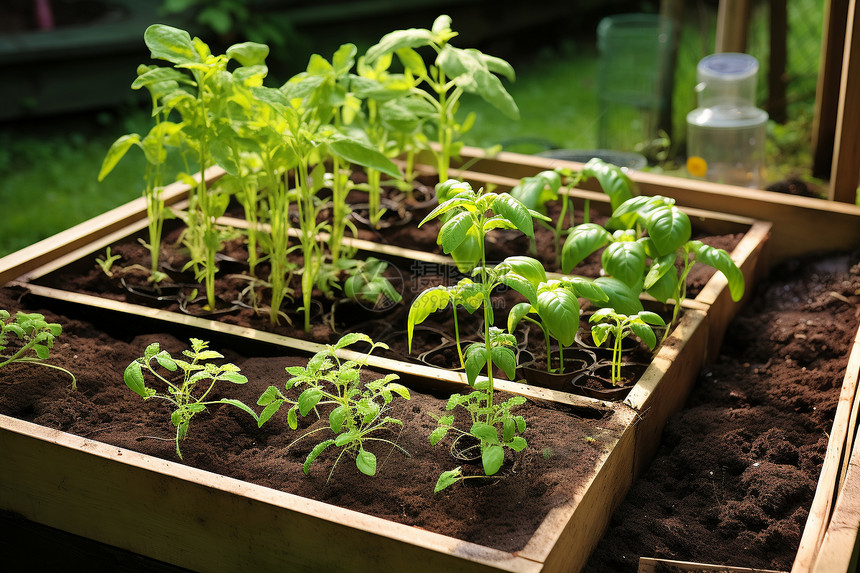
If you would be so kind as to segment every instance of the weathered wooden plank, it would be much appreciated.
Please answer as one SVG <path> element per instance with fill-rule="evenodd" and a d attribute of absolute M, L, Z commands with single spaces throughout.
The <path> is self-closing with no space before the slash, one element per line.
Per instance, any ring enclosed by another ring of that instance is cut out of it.
<path fill-rule="evenodd" d="M 805 573 L 813 570 L 824 539 L 831 529 L 834 506 L 842 495 L 858 495 L 845 490 L 843 482 L 849 470 L 848 463 L 854 449 L 854 440 L 857 428 L 858 390 L 858 374 L 860 374 L 860 331 L 857 333 L 849 357 L 849 362 L 843 382 L 817 487 L 792 569 L 792 573 Z M 831 547 L 830 554 L 834 553 Z"/>
<path fill-rule="evenodd" d="M 351 571 L 498 571 L 539 572 L 541 565 L 522 557 L 344 509 L 86 439 L 0 415 L 0 505 L 31 520 L 201 572 L 242 571 L 342 571 L 347 565 Z"/>

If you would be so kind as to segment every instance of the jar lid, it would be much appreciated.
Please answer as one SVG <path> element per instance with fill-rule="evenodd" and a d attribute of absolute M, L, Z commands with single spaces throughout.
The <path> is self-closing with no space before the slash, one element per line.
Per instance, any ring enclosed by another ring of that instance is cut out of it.
<path fill-rule="evenodd" d="M 756 75 L 759 67 L 758 61 L 754 56 L 743 53 L 715 53 L 705 57 L 697 65 L 700 81 L 711 79 L 726 81 L 739 81 Z"/>

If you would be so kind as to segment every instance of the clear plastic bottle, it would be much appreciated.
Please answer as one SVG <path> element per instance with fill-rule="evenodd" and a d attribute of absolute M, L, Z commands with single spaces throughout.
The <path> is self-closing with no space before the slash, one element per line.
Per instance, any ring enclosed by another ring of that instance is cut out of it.
<path fill-rule="evenodd" d="M 741 53 L 721 53 L 708 56 L 700 61 L 697 68 L 698 83 L 696 87 L 699 107 L 687 114 L 687 169 L 691 176 L 716 182 L 749 187 L 761 187 L 765 181 L 765 143 L 768 114 L 755 106 L 755 91 L 759 64 L 755 57 Z"/>

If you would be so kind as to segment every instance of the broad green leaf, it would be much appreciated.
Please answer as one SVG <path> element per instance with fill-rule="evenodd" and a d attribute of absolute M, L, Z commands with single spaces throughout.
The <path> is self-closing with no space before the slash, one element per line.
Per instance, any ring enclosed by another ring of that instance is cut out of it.
<path fill-rule="evenodd" d="M 645 288 L 646 292 L 657 300 L 664 303 L 675 296 L 679 278 L 673 261 L 670 268 L 662 267 L 658 267 L 659 260 L 651 268 L 646 276 Z M 671 256 L 674 262 L 674 252 Z M 659 278 L 654 280 L 655 275 Z"/>
<path fill-rule="evenodd" d="M 483 442 L 490 444 L 499 444 L 498 432 L 494 426 L 481 422 L 477 422 L 472 425 L 470 432 L 471 434 Z"/>
<path fill-rule="evenodd" d="M 546 214 L 546 203 L 558 198 L 558 192 L 561 186 L 561 179 L 559 174 L 554 171 L 543 171 L 532 177 L 528 177 L 521 179 L 520 183 L 510 190 L 510 194 L 517 199 L 527 208 Z"/>
<path fill-rule="evenodd" d="M 257 419 L 257 414 L 248 406 L 239 400 L 226 398 L 222 398 L 217 402 L 220 403 L 231 405 L 240 409 L 249 414 L 254 418 Z"/>
<path fill-rule="evenodd" d="M 531 282 L 524 277 L 514 272 L 508 272 L 497 278 L 499 282 L 515 290 L 524 296 L 532 305 L 536 305 L 538 301 L 536 289 Z"/>
<path fill-rule="evenodd" d="M 591 332 L 593 341 L 597 347 L 602 346 L 608 337 L 611 331 L 612 325 L 603 323 L 605 324 L 599 324 L 592 326 Z"/>
<path fill-rule="evenodd" d="M 303 391 L 298 398 L 298 402 L 299 410 L 302 416 L 306 416 L 319 402 L 322 397 L 322 393 L 317 387 L 310 387 Z"/>
<path fill-rule="evenodd" d="M 642 305 L 639 299 L 639 292 L 624 283 L 618 279 L 613 277 L 599 277 L 593 280 L 602 289 L 609 299 L 608 305 L 615 309 L 616 312 L 629 315 L 636 314 L 642 310 Z"/>
<path fill-rule="evenodd" d="M 514 305 L 509 312 L 507 320 L 507 326 L 508 332 L 513 333 L 521 320 L 531 312 L 533 311 L 532 303 L 525 302 Z"/>
<path fill-rule="evenodd" d="M 620 280 L 629 286 L 633 286 L 642 281 L 645 274 L 646 262 L 645 250 L 641 243 L 626 241 L 610 243 L 602 254 L 602 265 L 607 274 Z"/>
<path fill-rule="evenodd" d="M 576 333 L 579 328 L 580 309 L 576 295 L 566 288 L 557 288 L 539 293 L 536 308 L 542 322 L 553 337 L 557 339 L 562 346 L 571 346 L 574 342 Z"/>
<path fill-rule="evenodd" d="M 629 326 L 632 332 L 643 342 L 647 345 L 649 349 L 653 349 L 656 345 L 656 336 L 651 326 L 647 324 L 635 322 L 631 322 Z"/>
<path fill-rule="evenodd" d="M 511 441 L 514 436 L 516 432 L 516 425 L 514 420 L 512 417 L 508 417 L 503 420 L 503 427 L 502 442 L 507 443 Z"/>
<path fill-rule="evenodd" d="M 650 213 L 646 220 L 646 228 L 659 257 L 676 251 L 689 241 L 691 234 L 691 224 L 688 216 L 676 207 L 660 207 Z"/>
<path fill-rule="evenodd" d="M 577 296 L 584 298 L 596 304 L 608 301 L 608 297 L 598 284 L 584 277 L 576 276 L 565 276 L 559 280 Z"/>
<path fill-rule="evenodd" d="M 742 298 L 745 288 L 745 280 L 742 272 L 732 259 L 728 252 L 722 249 L 718 249 L 704 244 L 699 241 L 690 241 L 689 248 L 695 253 L 696 261 L 710 266 L 723 273 L 728 282 L 731 297 L 734 301 L 738 301 Z"/>
<path fill-rule="evenodd" d="M 132 390 L 144 398 L 148 398 L 148 394 L 146 390 L 144 378 L 140 363 L 136 361 L 134 361 L 127 366 L 124 372 L 123 378 L 126 385 Z"/>
<path fill-rule="evenodd" d="M 109 174 L 132 146 L 140 144 L 141 138 L 139 134 L 134 133 L 120 136 L 110 147 L 102 163 L 97 179 L 100 182 Z"/>
<path fill-rule="evenodd" d="M 424 290 L 414 299 L 409 311 L 407 322 L 408 350 L 411 353 L 411 344 L 414 332 L 415 325 L 422 323 L 430 314 L 447 306 L 450 296 L 446 288 L 437 286 Z"/>
<path fill-rule="evenodd" d="M 335 434 L 340 433 L 343 424 L 349 413 L 349 409 L 343 406 L 339 406 L 329 413 L 329 423 L 330 427 Z"/>
<path fill-rule="evenodd" d="M 444 472 L 438 478 L 434 488 L 434 493 L 441 491 L 452 485 L 462 478 L 461 466 Z"/>
<path fill-rule="evenodd" d="M 273 401 L 267 404 L 262 411 L 257 419 L 258 427 L 262 427 L 262 425 L 270 419 L 280 408 L 283 404 L 283 401 L 277 400 L 278 401 Z M 294 417 L 295 417 L 294 411 L 293 413 Z"/>
<path fill-rule="evenodd" d="M 526 256 L 512 256 L 505 259 L 502 264 L 507 264 L 516 273 L 524 277 L 537 289 L 539 284 L 547 281 L 546 272 L 542 263 L 536 259 Z"/>
<path fill-rule="evenodd" d="M 170 371 L 177 371 L 177 362 L 173 359 L 165 352 L 161 352 L 154 356 L 159 365 L 166 369 Z"/>
<path fill-rule="evenodd" d="M 642 311 L 638 313 L 638 318 L 647 324 L 661 326 L 665 326 L 665 321 L 659 314 L 649 311 Z"/>
<path fill-rule="evenodd" d="M 468 382 L 473 387 L 478 376 L 483 368 L 487 363 L 488 355 L 486 348 L 483 344 L 476 343 L 468 348 L 473 351 L 467 353 L 465 364 L 465 369 Z"/>
<path fill-rule="evenodd" d="M 372 339 L 366 334 L 358 332 L 351 332 L 353 333 L 348 333 L 341 337 L 333 347 L 334 350 L 339 350 L 360 341 L 372 344 Z"/>
<path fill-rule="evenodd" d="M 144 40 L 151 53 L 151 58 L 165 60 L 175 64 L 201 63 L 202 59 L 188 32 L 177 28 L 161 24 L 155 24 L 148 27 L 144 34 Z"/>
<path fill-rule="evenodd" d="M 360 447 L 358 454 L 356 456 L 356 466 L 363 474 L 371 476 L 375 475 L 377 467 L 377 460 L 375 455 Z"/>
<path fill-rule="evenodd" d="M 501 215 L 515 225 L 516 228 L 529 237 L 534 237 L 534 228 L 531 214 L 527 208 L 514 197 L 506 193 L 501 193 L 495 199 L 492 204 L 492 209 L 494 213 Z"/>
<path fill-rule="evenodd" d="M 402 177 L 397 167 L 385 154 L 365 143 L 357 139 L 349 138 L 345 136 L 337 136 L 334 140 L 330 142 L 330 146 L 333 153 L 349 162 L 378 171 L 399 180 Z"/>
<path fill-rule="evenodd" d="M 620 205 L 629 199 L 634 196 L 635 186 L 631 179 L 626 175 L 620 167 L 605 162 L 598 158 L 593 158 L 584 165 L 582 173 L 585 177 L 597 179 L 603 191 L 609 196 L 611 205 L 613 211 Z"/>
<path fill-rule="evenodd" d="M 506 91 L 499 77 L 493 74 L 488 67 L 480 51 L 473 49 L 458 49 L 447 43 L 441 50 L 436 60 L 437 65 L 460 87 L 467 92 L 477 94 L 504 114 L 511 119 L 519 119 L 519 110 L 510 94 Z"/>
<path fill-rule="evenodd" d="M 368 49 L 365 56 L 368 63 L 372 65 L 377 59 L 386 54 L 391 53 L 404 48 L 416 48 L 430 45 L 434 39 L 434 35 L 430 30 L 413 28 L 411 29 L 399 30 L 391 32 L 382 37 L 377 44 Z"/>
<path fill-rule="evenodd" d="M 512 348 L 496 346 L 496 347 L 491 348 L 491 355 L 494 365 L 497 366 L 505 373 L 509 380 L 515 380 L 516 364 L 516 356 Z"/>
<path fill-rule="evenodd" d="M 450 426 L 441 426 L 434 429 L 429 438 L 431 445 L 435 445 L 445 437 L 450 429 Z"/>
<path fill-rule="evenodd" d="M 647 290 L 657 283 L 666 273 L 676 274 L 674 265 L 677 258 L 677 253 L 673 252 L 666 255 L 654 259 L 646 275 L 643 287 Z M 664 298 L 661 302 L 665 302 Z"/>
<path fill-rule="evenodd" d="M 459 271 L 463 273 L 469 273 L 481 262 L 482 244 L 482 238 L 477 228 L 472 226 L 461 244 L 450 253 Z"/>
<path fill-rule="evenodd" d="M 226 51 L 227 56 L 238 61 L 241 65 L 246 67 L 260 65 L 264 63 L 269 53 L 269 46 L 253 42 L 245 42 L 230 46 Z"/>
<path fill-rule="evenodd" d="M 514 436 L 512 440 L 507 444 L 511 449 L 517 452 L 523 451 L 527 446 L 527 441 L 521 436 Z"/>
<path fill-rule="evenodd" d="M 586 223 L 574 227 L 566 239 L 562 249 L 562 271 L 568 273 L 583 260 L 594 252 L 610 243 L 612 236 L 608 231 L 599 225 L 592 223 Z"/>
<path fill-rule="evenodd" d="M 498 445 L 490 445 L 483 450 L 482 455 L 482 463 L 484 471 L 486 475 L 493 475 L 499 471 L 504 461 L 504 449 Z"/>
<path fill-rule="evenodd" d="M 443 224 L 438 234 L 438 238 L 437 242 L 442 246 L 444 252 L 448 254 L 452 252 L 464 242 L 470 230 L 474 226 L 474 222 L 471 213 L 466 210 L 456 214 Z"/>
<path fill-rule="evenodd" d="M 244 384 L 248 381 L 247 377 L 243 375 L 236 372 L 228 372 L 221 375 L 220 379 L 228 381 L 235 384 Z"/>

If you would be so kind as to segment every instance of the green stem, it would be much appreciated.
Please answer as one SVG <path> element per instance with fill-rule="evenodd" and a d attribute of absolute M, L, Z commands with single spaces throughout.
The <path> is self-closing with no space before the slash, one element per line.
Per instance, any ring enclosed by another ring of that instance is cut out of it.
<path fill-rule="evenodd" d="M 455 334 L 455 340 L 459 358 L 460 362 L 460 367 L 465 369 L 465 362 L 464 355 L 462 349 L 459 330 L 458 322 L 457 309 L 456 304 L 452 303 L 453 313 L 453 319 Z"/>

